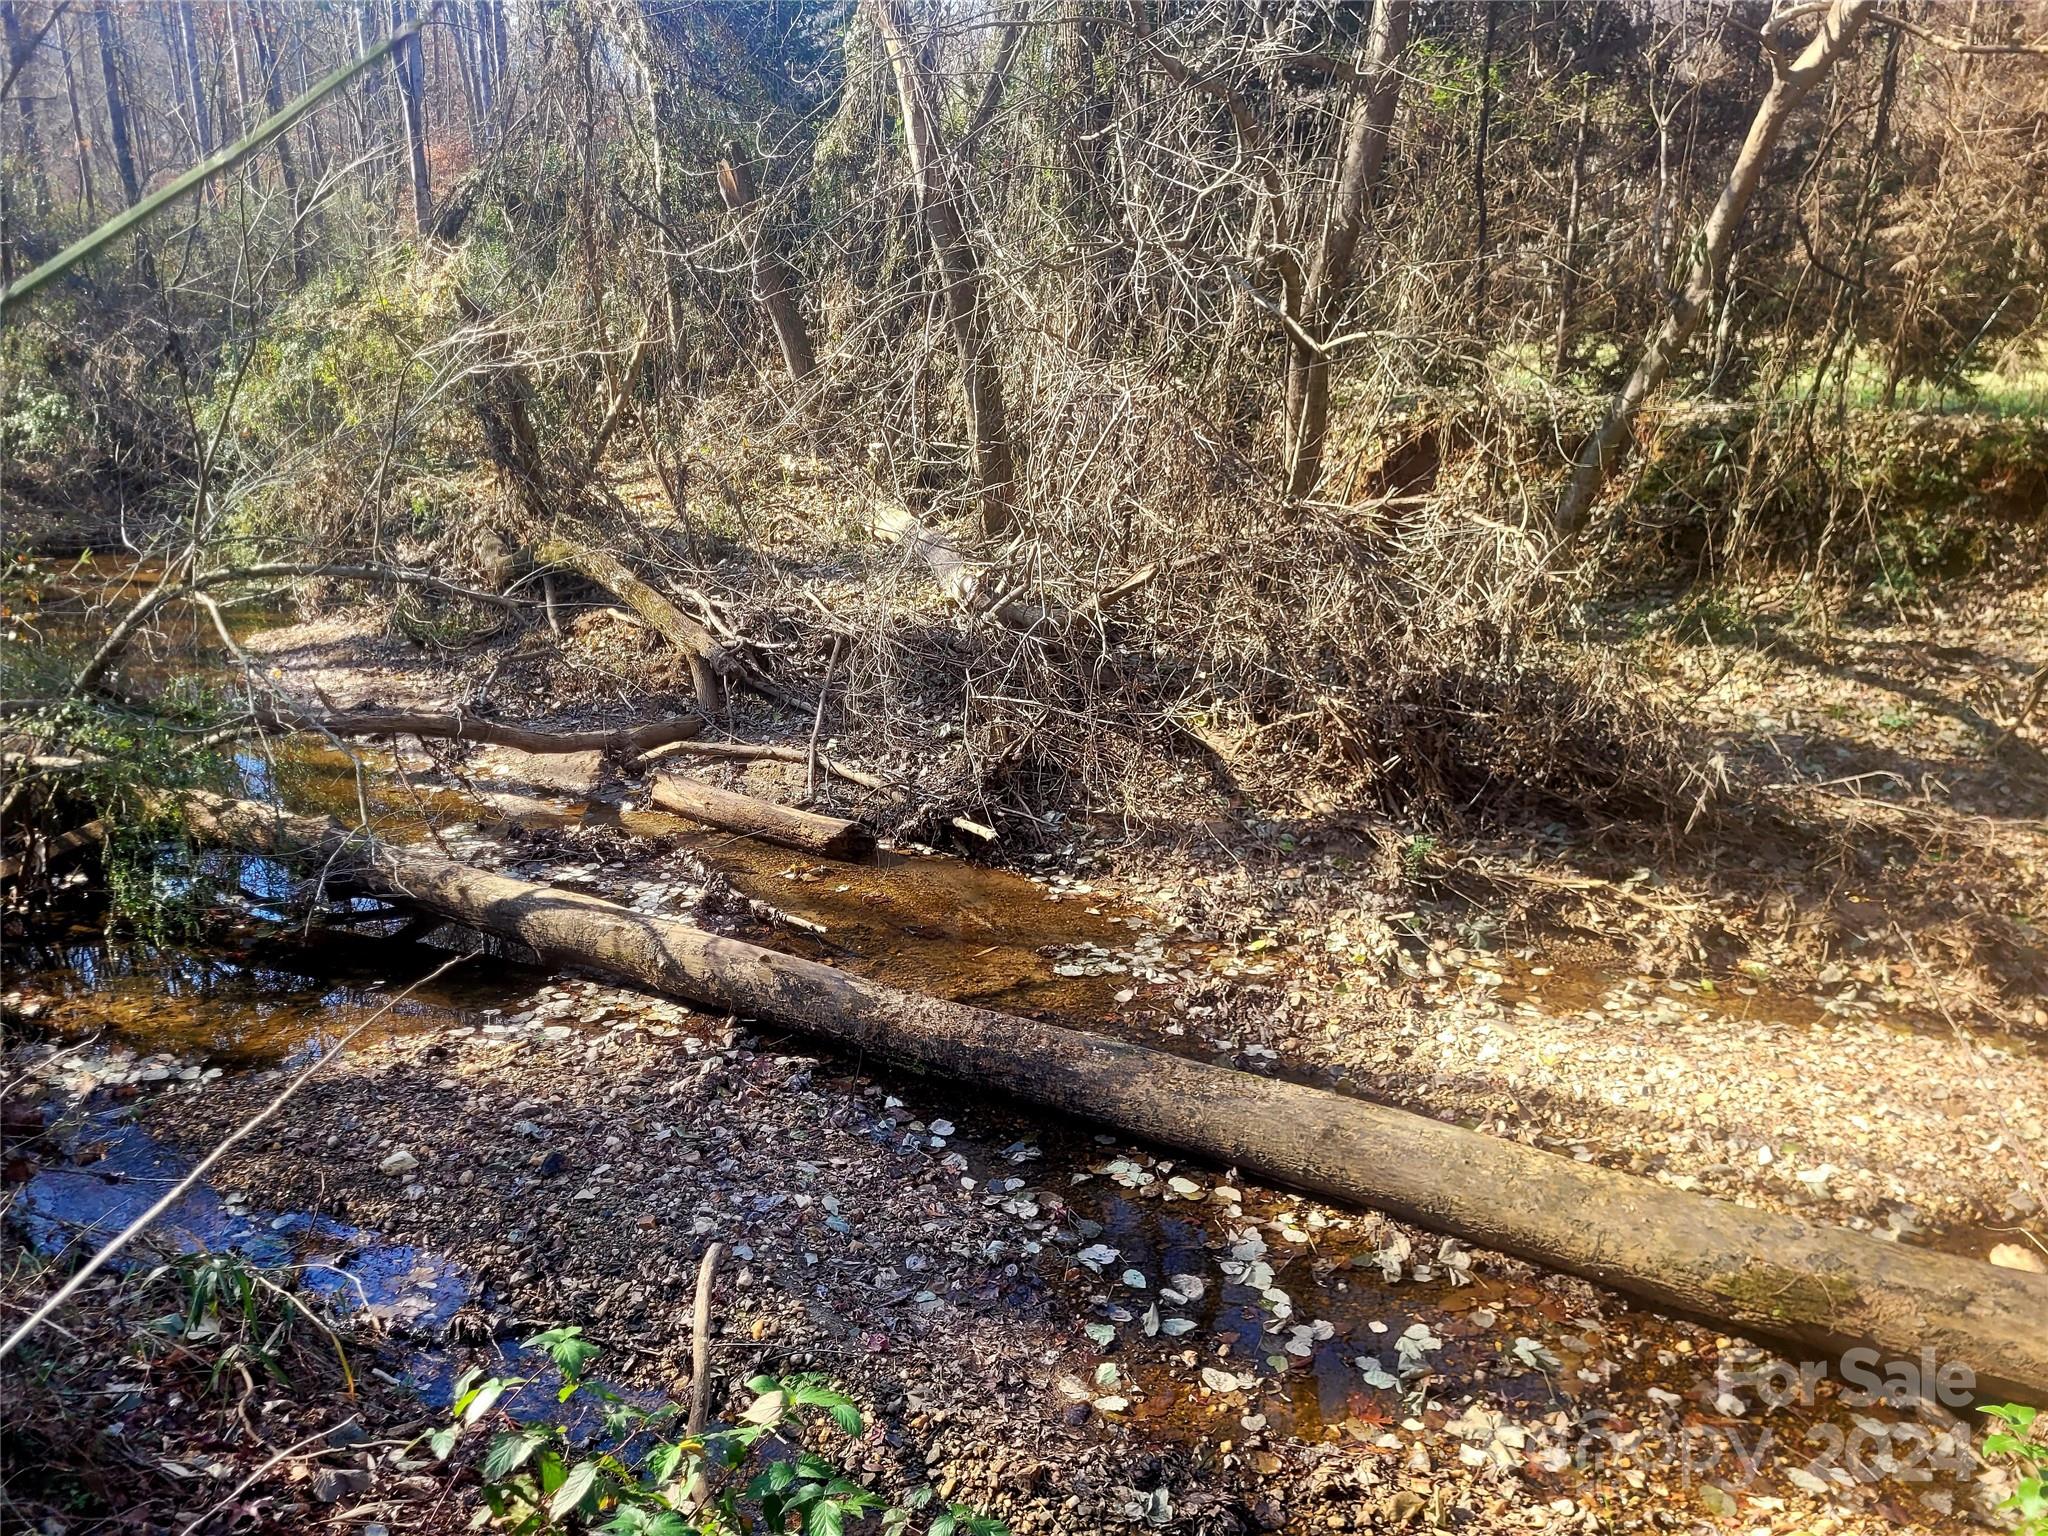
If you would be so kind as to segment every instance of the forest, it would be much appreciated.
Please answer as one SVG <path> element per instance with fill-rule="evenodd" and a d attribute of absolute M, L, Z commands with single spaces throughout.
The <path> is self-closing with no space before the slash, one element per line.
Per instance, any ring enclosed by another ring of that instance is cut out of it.
<path fill-rule="evenodd" d="M 1075 1532 L 2048 1532 L 2048 376 L 2048 0 L 0 0 L 0 1532 L 996 1536 Z"/>

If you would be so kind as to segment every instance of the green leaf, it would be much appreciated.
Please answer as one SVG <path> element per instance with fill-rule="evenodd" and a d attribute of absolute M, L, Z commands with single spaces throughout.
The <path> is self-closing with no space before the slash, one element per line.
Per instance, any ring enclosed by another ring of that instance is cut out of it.
<path fill-rule="evenodd" d="M 850 1398 L 835 1390 L 806 1382 L 795 1391 L 795 1402 L 805 1406 L 823 1409 L 832 1419 L 836 1426 L 849 1436 L 858 1436 L 864 1428 L 864 1421 L 857 1407 Z"/>
<path fill-rule="evenodd" d="M 549 1497 L 547 1511 L 550 1519 L 560 1522 L 582 1505 L 594 1489 L 600 1470 L 600 1464 L 594 1460 L 577 1464 Z"/>
<path fill-rule="evenodd" d="M 582 1337 L 582 1329 L 571 1326 L 546 1331 L 526 1340 L 524 1347 L 544 1349 L 563 1376 L 573 1381 L 580 1379 L 584 1366 L 602 1351 L 602 1347 Z"/>
<path fill-rule="evenodd" d="M 677 1468 L 684 1456 L 681 1443 L 672 1442 L 657 1445 L 647 1455 L 647 1464 L 650 1480 L 658 1485 L 675 1479 Z"/>
<path fill-rule="evenodd" d="M 445 1460 L 454 1448 L 459 1434 L 458 1427 L 448 1426 L 435 1432 L 429 1438 L 429 1447 L 436 1460 Z"/>
<path fill-rule="evenodd" d="M 462 1423 L 466 1426 L 473 1425 L 490 1411 L 502 1397 L 508 1385 L 506 1381 L 495 1378 L 482 1384 L 473 1394 L 461 1413 Z"/>
<path fill-rule="evenodd" d="M 838 1501 L 827 1499 L 821 1499 L 813 1505 L 807 1513 L 804 1526 L 805 1536 L 843 1536 L 845 1511 Z"/>
<path fill-rule="evenodd" d="M 561 1485 L 566 1474 L 566 1466 L 559 1452 L 551 1448 L 541 1451 L 535 1463 L 535 1469 L 541 1491 L 545 1494 L 551 1493 Z"/>
<path fill-rule="evenodd" d="M 480 1469 L 480 1475 L 487 1481 L 500 1481 L 524 1465 L 549 1439 L 548 1435 L 535 1431 L 501 1432 L 493 1440 Z"/>

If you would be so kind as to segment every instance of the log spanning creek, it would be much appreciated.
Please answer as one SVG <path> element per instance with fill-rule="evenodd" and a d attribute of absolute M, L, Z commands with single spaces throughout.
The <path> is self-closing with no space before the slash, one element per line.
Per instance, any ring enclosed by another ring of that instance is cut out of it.
<path fill-rule="evenodd" d="M 1969 1430 L 1909 1403 L 1762 1390 L 1772 1351 L 1605 1291 L 1351 1206 L 1323 1202 L 1002 1094 L 556 970 L 523 947 L 355 897 L 306 924 L 302 871 L 258 854 L 211 851 L 157 879 L 208 904 L 205 943 L 153 944 L 78 927 L 9 948 L 3 987 L 17 1056 L 8 1073 L 39 1106 L 44 1129 L 8 1162 L 8 1221 L 45 1252 L 103 1243 L 207 1151 L 205 1101 L 315 1062 L 374 1014 L 376 1021 L 324 1077 L 345 1107 L 331 1124 L 307 1101 L 271 1189 L 204 1180 L 155 1226 L 158 1250 L 234 1250 L 377 1324 L 384 1374 L 432 1405 L 479 1351 L 521 1362 L 518 1337 L 582 1317 L 534 1309 L 539 1263 L 504 1260 L 569 1211 L 552 1180 L 580 1143 L 564 1061 L 657 1085 L 669 1104 L 683 1082 L 764 1074 L 862 1157 L 688 1157 L 708 1182 L 690 1221 L 633 1202 L 677 1169 L 669 1125 L 607 1107 L 639 1131 L 602 1137 L 575 1200 L 591 1199 L 685 1259 L 715 1235 L 801 1297 L 817 1327 L 891 1357 L 925 1348 L 924 1376 L 952 1371 L 946 1327 L 992 1329 L 1029 1353 L 1033 1411 L 1075 1432 L 1279 1467 L 1290 1447 L 1312 1446 L 1396 1468 L 1436 1458 L 1525 1478 L 1560 1495 L 1662 1500 L 1731 1482 L 1764 1497 L 1852 1496 L 1933 1524 L 1970 1507 Z M 1087 886 L 908 852 L 829 861 L 701 828 L 565 764 L 487 748 L 454 767 L 380 747 L 350 753 L 300 735 L 246 750 L 235 761 L 242 799 L 368 824 L 382 842 L 649 915 L 682 917 L 895 989 L 1177 1051 L 1188 1024 L 1164 999 L 1206 959 Z M 441 1102 L 520 1097 L 468 1150 L 514 1194 L 488 1216 L 472 1200 L 442 1241 L 424 1218 L 441 1187 L 383 1155 L 412 1206 L 298 1175 L 365 1135 L 382 1090 L 349 1074 L 402 1075 L 420 1065 Z M 826 1278 L 839 1237 L 885 1278 L 847 1301 Z M 720 1098 L 733 1145 L 771 1145 L 787 1130 L 748 1121 L 752 1097 Z M 793 1164 L 811 1184 L 795 1194 L 766 1182 Z M 554 1404 L 543 1390 L 517 1410 L 539 1416 Z M 856 1235 L 838 1212 L 870 1208 Z"/>

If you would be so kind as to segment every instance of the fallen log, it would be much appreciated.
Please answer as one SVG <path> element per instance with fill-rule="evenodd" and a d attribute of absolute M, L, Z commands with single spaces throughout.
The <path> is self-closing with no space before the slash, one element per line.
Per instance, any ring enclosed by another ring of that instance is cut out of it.
<path fill-rule="evenodd" d="M 645 772 L 675 756 L 695 756 L 727 761 L 773 761 L 808 765 L 812 756 L 805 748 L 733 742 L 703 742 L 694 740 L 667 744 L 648 751 L 632 766 Z M 845 781 L 899 800 L 908 795 L 907 787 L 871 772 L 857 768 L 820 753 L 815 760 L 819 769 Z M 960 832 L 990 843 L 1000 836 L 994 828 L 962 816 L 945 817 L 945 824 Z"/>
<path fill-rule="evenodd" d="M 46 838 L 40 833 L 31 833 L 29 847 L 21 854 L 0 858 L 0 882 L 14 880 L 32 869 L 46 869 L 75 853 L 97 846 L 106 839 L 108 828 L 103 820 L 95 819 L 71 830 Z"/>
<path fill-rule="evenodd" d="M 725 700 L 724 675 L 737 670 L 736 659 L 714 634 L 631 570 L 621 557 L 595 544 L 557 537 L 544 543 L 537 552 L 543 562 L 569 567 L 619 598 L 633 613 L 682 653 L 690 669 L 699 707 L 708 715 L 721 713 Z"/>
<path fill-rule="evenodd" d="M 2048 1402 L 2048 1278 L 1672 1189 L 1393 1108 L 1176 1056 L 1130 1042 L 905 992 L 672 920 L 357 838 L 330 819 L 285 816 L 269 807 L 188 792 L 181 803 L 194 838 L 252 852 L 353 861 L 387 890 L 452 921 L 523 942 L 551 963 L 566 964 L 1009 1094 L 1348 1204 L 1377 1210 L 1721 1324 L 1829 1352 L 1871 1345 L 1888 1358 L 1968 1365 L 1981 1391 Z"/>
<path fill-rule="evenodd" d="M 254 723 L 268 728 L 317 732 L 337 737 L 406 735 L 497 745 L 539 755 L 555 755 L 597 751 L 622 760 L 636 758 L 653 749 L 692 739 L 705 728 L 702 717 L 686 716 L 632 727 L 566 732 L 550 732 L 463 714 L 358 711 L 322 716 L 265 710 Z"/>
<path fill-rule="evenodd" d="M 538 552 L 549 565 L 567 565 L 626 604 L 651 631 L 678 649 L 690 667 L 690 686 L 696 690 L 696 705 L 710 716 L 725 710 L 725 675 L 739 673 L 739 660 L 725 643 L 634 573 L 633 568 L 608 549 L 570 539 L 549 539 Z"/>
<path fill-rule="evenodd" d="M 874 851 L 875 834 L 858 822 L 787 807 L 678 776 L 656 777 L 649 789 L 653 804 L 694 821 L 833 859 L 851 859 Z"/>

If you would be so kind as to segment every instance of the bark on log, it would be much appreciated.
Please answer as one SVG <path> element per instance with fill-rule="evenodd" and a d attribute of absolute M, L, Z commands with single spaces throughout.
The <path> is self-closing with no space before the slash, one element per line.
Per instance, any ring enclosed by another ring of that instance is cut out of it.
<path fill-rule="evenodd" d="M 693 619 L 637 574 L 617 555 L 596 545 L 558 537 L 543 544 L 538 553 L 543 562 L 568 566 L 618 597 L 641 619 L 683 653 L 689 665 L 699 706 L 708 715 L 722 712 L 725 696 L 723 674 L 735 665 L 729 652 L 708 629 Z"/>
<path fill-rule="evenodd" d="M 874 851 L 874 833 L 857 822 L 781 806 L 761 799 L 720 789 L 682 776 L 655 778 L 649 795 L 655 805 L 691 820 L 837 860 L 855 858 Z"/>
<path fill-rule="evenodd" d="M 1728 1326 L 1834 1352 L 1866 1344 L 1903 1361 L 1928 1348 L 1936 1360 L 1969 1365 L 1981 1391 L 2048 1402 L 2048 1278 L 1679 1191 L 1381 1105 L 1175 1056 L 1122 1040 L 907 993 L 654 915 L 359 839 L 352 846 L 388 890 L 448 919 L 526 943 L 544 958 L 798 1031 L 1028 1100 L 1349 1204 L 1366 1206 Z M 349 835 L 335 822 L 194 793 L 182 801 L 194 837 L 247 851 L 333 858 Z"/>
<path fill-rule="evenodd" d="M 622 759 L 631 759 L 659 747 L 686 741 L 703 732 L 704 720 L 693 716 L 612 730 L 553 732 L 454 713 L 353 712 L 328 716 L 311 716 L 267 711 L 256 723 L 272 728 L 319 732 L 336 736 L 408 735 L 499 745 L 542 756 L 594 751 Z"/>

